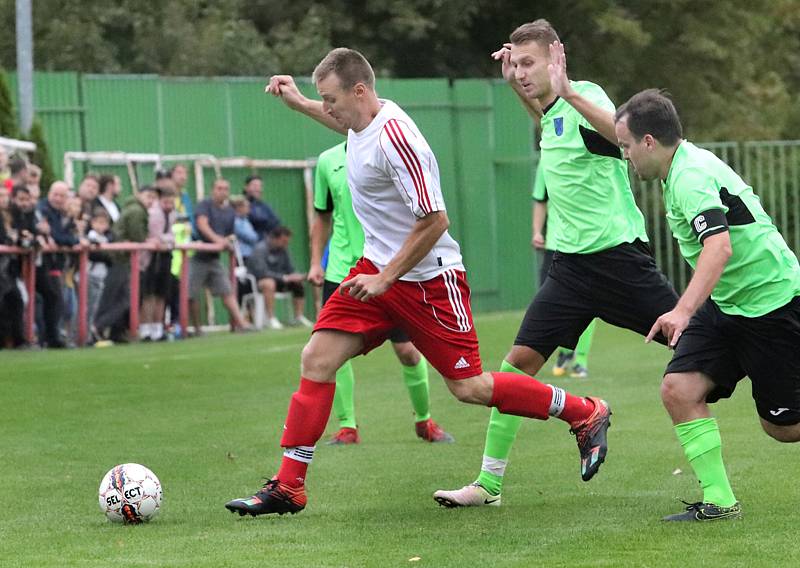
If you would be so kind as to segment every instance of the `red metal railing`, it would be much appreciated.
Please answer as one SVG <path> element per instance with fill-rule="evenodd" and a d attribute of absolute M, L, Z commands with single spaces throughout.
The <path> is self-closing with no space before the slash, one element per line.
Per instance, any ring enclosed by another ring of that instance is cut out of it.
<path fill-rule="evenodd" d="M 183 330 L 188 329 L 189 320 L 188 275 L 188 251 L 221 252 L 228 249 L 223 245 L 197 242 L 177 245 L 173 248 L 167 248 L 155 243 L 120 242 L 97 245 L 77 245 L 73 247 L 55 247 L 51 246 L 35 249 L 0 245 L 0 254 L 12 254 L 20 256 L 22 260 L 22 276 L 28 296 L 28 301 L 25 312 L 25 334 L 27 341 L 34 342 L 35 298 L 36 273 L 35 264 L 37 254 L 70 253 L 78 256 L 79 283 L 78 288 L 78 346 L 84 346 L 88 337 L 88 255 L 93 251 L 130 252 L 130 298 L 129 335 L 132 340 L 138 337 L 140 285 L 139 256 L 143 251 L 160 252 L 178 250 L 182 256 L 179 293 L 179 322 Z M 229 254 L 229 272 L 234 291 L 236 284 L 235 271 L 236 263 L 235 254 Z"/>

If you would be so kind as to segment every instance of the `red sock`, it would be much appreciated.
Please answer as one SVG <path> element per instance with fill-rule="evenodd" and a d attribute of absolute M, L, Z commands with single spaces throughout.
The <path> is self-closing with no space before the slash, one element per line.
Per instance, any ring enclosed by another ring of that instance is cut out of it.
<path fill-rule="evenodd" d="M 494 385 L 490 406 L 495 407 L 503 413 L 543 420 L 547 420 L 552 399 L 552 390 L 550 386 L 546 385 L 531 377 L 515 373 L 503 372 L 493 372 Z"/>
<path fill-rule="evenodd" d="M 283 448 L 295 448 L 299 446 L 313 447 L 322 435 L 330 415 L 335 389 L 335 382 L 321 383 L 301 378 L 300 385 L 297 391 L 292 395 L 281 443 Z M 278 475 L 279 481 L 295 486 L 303 483 L 310 458 L 307 462 L 294 459 L 284 456 Z"/>
<path fill-rule="evenodd" d="M 545 420 L 552 414 L 572 425 L 589 417 L 594 408 L 594 404 L 590 399 L 570 394 L 558 387 L 541 383 L 534 378 L 515 373 L 499 372 L 493 372 L 494 388 L 490 405 L 496 407 L 503 413 Z"/>
<path fill-rule="evenodd" d="M 310 463 L 296 460 L 288 456 L 284 455 L 278 472 L 277 477 L 281 482 L 291 486 L 296 487 L 304 485 L 307 470 Z"/>
<path fill-rule="evenodd" d="M 594 410 L 595 405 L 589 398 L 576 396 L 565 392 L 565 397 L 564 408 L 557 417 L 573 425 L 588 418 Z"/>

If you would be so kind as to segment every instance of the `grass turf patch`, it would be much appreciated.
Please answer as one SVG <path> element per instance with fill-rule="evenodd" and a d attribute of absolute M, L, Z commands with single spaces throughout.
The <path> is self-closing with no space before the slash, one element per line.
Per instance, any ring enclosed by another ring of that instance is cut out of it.
<path fill-rule="evenodd" d="M 525 421 L 510 459 L 501 508 L 445 510 L 432 501 L 433 490 L 457 488 L 477 477 L 489 410 L 456 402 L 435 371 L 431 371 L 432 416 L 457 438 L 454 445 L 430 445 L 415 438 L 412 412 L 398 364 L 389 345 L 355 361 L 356 409 L 363 444 L 353 447 L 319 446 L 308 478 L 309 508 L 296 516 L 240 518 L 223 510 L 225 501 L 254 493 L 262 478 L 273 475 L 281 457 L 278 443 L 290 395 L 297 386 L 299 353 L 308 336 L 303 330 L 247 335 L 214 335 L 186 342 L 124 346 L 107 349 L 0 354 L 0 426 L 3 442 L 0 452 L 0 565 L 5 566 L 512 566 L 674 566 L 713 564 L 731 566 L 797 566 L 800 560 L 792 535 L 797 498 L 797 448 L 770 440 L 761 432 L 747 381 L 742 382 L 733 398 L 713 406 L 721 427 L 724 454 L 735 493 L 744 506 L 743 520 L 702 526 L 663 524 L 659 517 L 681 510 L 679 499 L 696 500 L 702 496 L 659 400 L 659 381 L 670 352 L 659 346 L 643 344 L 642 337 L 601 324 L 592 347 L 589 379 L 553 379 L 547 366 L 538 377 L 575 392 L 605 397 L 614 408 L 608 460 L 590 483 L 580 481 L 578 451 L 565 423 Z M 109 524 L 97 507 L 97 488 L 103 474 L 115 463 L 140 462 L 156 472 L 165 488 L 161 515 L 149 525 L 130 527 Z M 485 369 L 497 369 L 516 332 L 521 313 L 502 313 L 476 318 Z M 325 437 L 337 429 L 332 419 Z"/>

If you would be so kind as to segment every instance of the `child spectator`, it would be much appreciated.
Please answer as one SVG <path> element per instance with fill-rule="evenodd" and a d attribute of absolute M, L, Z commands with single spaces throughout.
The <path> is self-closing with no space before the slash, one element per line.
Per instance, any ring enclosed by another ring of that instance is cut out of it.
<path fill-rule="evenodd" d="M 62 269 L 63 323 L 66 335 L 73 345 L 77 340 L 78 317 L 78 297 L 77 293 L 79 282 L 77 255 L 68 254 L 63 256 L 64 261 Z M 66 208 L 66 217 L 63 221 L 63 228 L 79 240 L 85 238 L 91 214 L 86 211 L 86 204 L 79 196 L 73 195 L 67 199 Z"/>
<path fill-rule="evenodd" d="M 246 198 L 242 196 L 232 197 L 230 201 L 235 213 L 234 230 L 242 257 L 245 262 L 252 253 L 253 248 L 261 239 L 248 217 L 250 213 L 250 204 Z"/>
<path fill-rule="evenodd" d="M 90 328 L 94 325 L 98 307 L 105 285 L 105 281 L 109 271 L 112 261 L 109 253 L 94 249 L 89 254 L 88 279 L 88 294 L 87 317 Z M 113 238 L 110 230 L 111 222 L 110 216 L 106 210 L 101 207 L 96 207 L 93 212 L 87 237 L 91 245 L 100 245 L 109 243 Z"/>
<path fill-rule="evenodd" d="M 236 215 L 234 223 L 234 233 L 237 239 L 236 243 L 239 253 L 237 260 L 241 259 L 242 265 L 246 267 L 246 263 L 252 252 L 253 248 L 261 239 L 248 218 L 250 211 L 250 205 L 246 198 L 242 196 L 234 196 L 230 201 Z M 257 292 L 254 290 L 250 290 L 250 283 L 246 280 L 239 278 L 237 281 L 237 298 L 240 305 L 244 295 L 251 292 Z"/>
<path fill-rule="evenodd" d="M 148 210 L 148 241 L 158 243 L 169 250 L 159 251 L 152 254 L 143 278 L 143 300 L 141 315 L 140 337 L 146 341 L 159 341 L 165 339 L 164 326 L 165 305 L 170 288 L 171 249 L 174 245 L 174 236 L 171 229 L 176 217 L 174 209 L 176 192 L 172 181 L 167 178 L 159 184 L 158 198 Z"/>

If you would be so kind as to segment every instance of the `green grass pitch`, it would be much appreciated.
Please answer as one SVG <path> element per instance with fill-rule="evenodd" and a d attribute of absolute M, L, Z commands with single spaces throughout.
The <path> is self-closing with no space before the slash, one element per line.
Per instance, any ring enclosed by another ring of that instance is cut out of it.
<path fill-rule="evenodd" d="M 281 456 L 278 442 L 289 398 L 298 381 L 299 353 L 308 333 L 299 330 L 243 336 L 217 335 L 186 342 L 58 352 L 0 353 L 0 567 L 60 567 L 155 566 L 186 567 L 273 566 L 279 567 L 492 566 L 799 566 L 800 558 L 796 539 L 799 448 L 774 442 L 761 432 L 746 380 L 734 397 L 713 407 L 722 429 L 723 450 L 734 489 L 744 508 L 743 520 L 709 525 L 666 525 L 659 517 L 680 510 L 679 498 L 696 501 L 701 495 L 659 400 L 659 379 L 670 354 L 661 346 L 644 344 L 641 337 L 604 325 L 598 328 L 590 360 L 592 377 L 557 381 L 576 393 L 604 396 L 614 410 L 608 460 L 590 483 L 580 481 L 578 451 L 563 422 L 526 421 L 512 454 L 501 508 L 446 510 L 430 498 L 436 488 L 456 488 L 475 479 L 479 466 L 489 410 L 460 404 L 449 394 L 435 370 L 431 374 L 433 415 L 458 441 L 452 445 L 429 445 L 415 438 L 411 410 L 395 358 L 387 345 L 355 362 L 357 408 L 363 443 L 356 447 L 331 447 L 320 444 L 308 478 L 309 507 L 297 516 L 240 518 L 222 508 L 226 500 L 250 494 L 275 470 Z M 110 466 L 134 461 L 150 467 L 163 481 L 164 499 L 161 515 L 147 526 L 119 526 L 107 522 L 97 505 L 97 485 Z M 476 318 L 485 368 L 496 369 L 513 338 L 522 314 L 503 313 Z M 548 371 L 539 378 L 552 382 Z M 325 437 L 336 428 L 332 420 Z"/>

